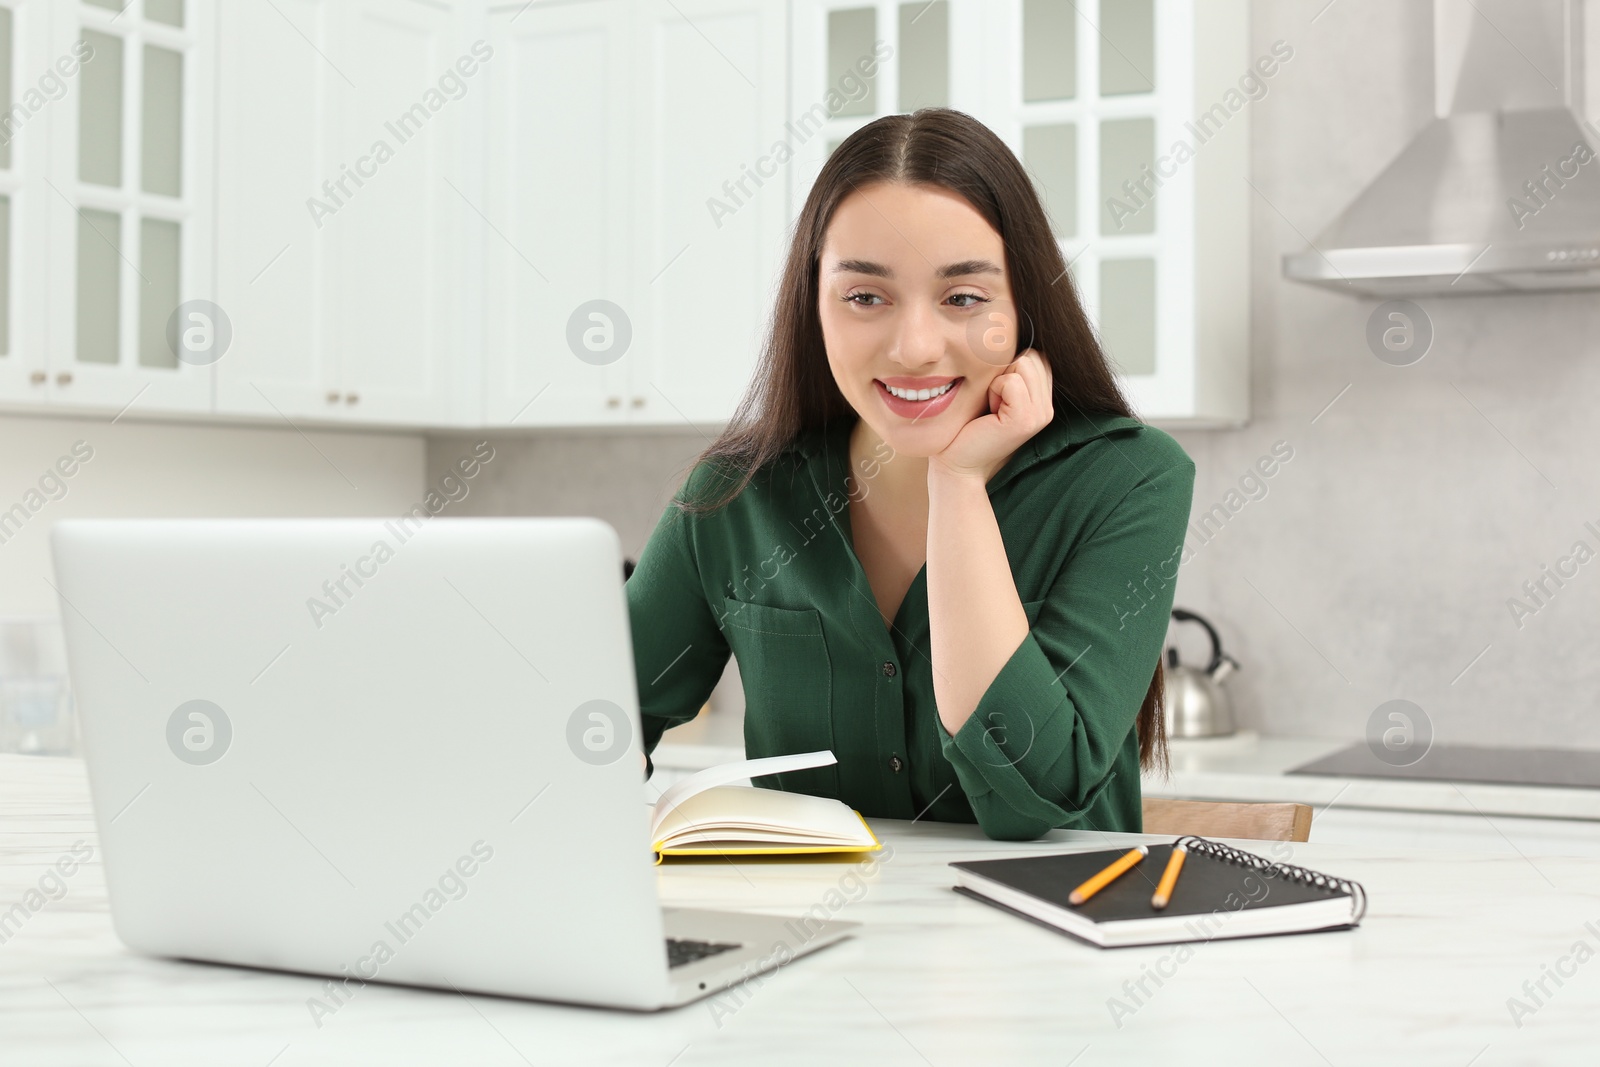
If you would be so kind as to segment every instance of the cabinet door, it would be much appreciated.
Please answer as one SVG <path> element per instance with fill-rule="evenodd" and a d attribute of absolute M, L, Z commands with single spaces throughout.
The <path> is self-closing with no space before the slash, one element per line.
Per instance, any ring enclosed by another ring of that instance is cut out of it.
<path fill-rule="evenodd" d="M 634 96 L 629 24 L 632 5 L 626 0 L 596 0 L 590 3 L 507 5 L 490 12 L 490 39 L 495 53 L 484 73 L 488 107 L 487 188 L 482 216 L 471 224 L 481 229 L 486 273 L 486 421 L 491 425 L 593 425 L 623 421 L 626 363 L 639 344 L 631 286 L 632 228 L 630 193 L 641 154 L 630 130 L 630 116 L 645 103 Z"/>
<path fill-rule="evenodd" d="M 785 126 L 786 68 L 786 13 L 782 5 L 756 0 L 643 0 L 638 9 L 635 66 L 643 83 L 636 95 L 640 157 L 635 199 L 634 340 L 628 356 L 631 422 L 676 426 L 727 421 L 750 379 L 773 307 L 785 236 L 788 166 L 779 146 L 791 136 Z"/>
<path fill-rule="evenodd" d="M 1248 11 L 1244 0 L 1083 0 L 1068 6 L 1049 0 L 1007 0 L 996 4 L 985 51 L 988 123 L 1022 159 L 1039 189 L 1080 297 L 1137 413 L 1164 424 L 1225 425 L 1241 423 L 1247 411 L 1248 291 L 1248 108 L 1235 83 L 1248 68 Z"/>
<path fill-rule="evenodd" d="M 478 61 L 469 54 L 463 69 L 453 7 L 418 0 L 363 0 L 334 7 L 343 21 L 329 55 L 344 76 L 321 76 L 335 117 L 335 152 L 326 165 L 327 176 L 343 185 L 332 215 L 324 216 L 321 234 L 327 250 L 328 343 L 337 354 L 344 415 L 351 420 L 418 425 L 451 425 L 460 421 L 457 369 L 467 353 L 463 340 L 463 298 L 467 289 L 460 243 L 470 215 L 461 190 L 474 163 L 465 151 L 470 112 L 483 88 Z"/>
<path fill-rule="evenodd" d="M 212 399 L 212 366 L 180 355 L 169 342 L 168 324 L 185 301 L 213 298 L 211 259 L 214 3 L 202 0 L 182 4 L 149 3 L 119 11 L 116 4 L 66 0 L 52 5 L 51 57 L 78 53 L 84 42 L 94 51 L 77 72 L 72 92 L 49 112 L 51 138 L 50 181 L 58 192 L 44 206 L 52 251 L 49 338 L 50 400 L 57 406 L 122 411 L 210 411 Z"/>
<path fill-rule="evenodd" d="M 49 9 L 42 0 L 20 0 L 0 6 L 0 401 L 42 405 L 48 396 L 44 340 L 45 276 L 33 265 L 44 262 L 44 197 L 53 196 L 43 179 L 46 160 L 48 101 L 30 80 L 57 58 L 49 53 Z M 69 57 L 65 68 L 76 71 L 77 60 Z"/>
<path fill-rule="evenodd" d="M 233 343 L 217 364 L 217 410 L 222 413 L 299 418 L 332 417 L 343 407 L 334 351 L 327 337 L 332 310 L 325 233 L 338 219 L 314 210 L 309 198 L 325 199 L 322 181 L 339 176 L 328 171 L 327 161 L 338 158 L 331 131 L 328 82 L 341 80 L 327 58 L 336 0 L 232 0 L 221 12 L 218 109 L 218 303 L 233 323 Z"/>

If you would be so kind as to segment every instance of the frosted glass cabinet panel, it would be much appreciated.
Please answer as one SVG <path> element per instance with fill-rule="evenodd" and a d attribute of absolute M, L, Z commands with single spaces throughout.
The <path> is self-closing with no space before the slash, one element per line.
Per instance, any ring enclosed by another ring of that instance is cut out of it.
<path fill-rule="evenodd" d="M 1055 123 L 1028 126 L 1024 129 L 1022 159 L 1033 177 L 1044 201 L 1059 241 L 1077 236 L 1078 165 L 1077 158 L 1077 129 L 1074 123 Z"/>
<path fill-rule="evenodd" d="M 121 185 L 123 118 L 123 40 L 106 33 L 85 31 L 81 40 L 92 52 L 92 61 L 84 64 L 80 72 L 78 173 L 80 181 L 104 186 L 117 187 Z"/>
<path fill-rule="evenodd" d="M 1123 375 L 1153 375 L 1156 370 L 1156 327 L 1159 317 L 1156 260 L 1146 257 L 1102 260 L 1100 275 L 1100 328 L 1102 345 Z"/>
<path fill-rule="evenodd" d="M 121 219 L 118 214 L 86 207 L 78 213 L 77 274 L 75 289 L 77 298 L 76 358 L 79 362 L 115 365 L 119 360 L 119 335 L 121 272 Z"/>
<path fill-rule="evenodd" d="M 146 192 L 176 197 L 181 194 L 182 110 L 183 56 L 171 49 L 146 44 L 144 51 L 144 81 L 142 99 L 142 189 Z"/>
<path fill-rule="evenodd" d="M 183 0 L 144 0 L 146 17 L 154 22 L 158 22 L 177 27 L 184 26 L 184 7 Z"/>
<path fill-rule="evenodd" d="M 877 106 L 877 77 L 863 78 L 855 67 L 862 58 L 872 56 L 877 22 L 876 10 L 869 7 L 855 7 L 828 12 L 828 85 L 840 88 L 847 98 L 837 114 L 844 116 L 876 114 Z M 862 89 L 853 91 L 859 83 Z"/>
<path fill-rule="evenodd" d="M 1141 188 L 1140 182 L 1148 182 L 1144 170 L 1155 158 L 1156 124 L 1154 118 L 1104 119 L 1099 125 L 1101 139 L 1099 188 L 1102 206 L 1100 232 L 1105 236 L 1151 234 L 1156 233 L 1159 199 L 1153 195 L 1153 185 Z"/>
<path fill-rule="evenodd" d="M 1067 100 L 1076 97 L 1077 73 L 1077 26 L 1079 20 L 1073 5 L 1056 0 L 1024 0 L 1022 11 L 1022 100 L 1029 101 Z"/>
<path fill-rule="evenodd" d="M 1100 0 L 1100 96 L 1109 96 L 1152 92 L 1156 86 L 1156 55 L 1155 51 L 1154 0 Z"/>
<path fill-rule="evenodd" d="M 177 367 L 177 357 L 167 340 L 167 320 L 180 302 L 181 229 L 177 223 L 158 219 L 146 218 L 141 221 L 141 275 L 138 349 L 140 366 L 171 368 Z"/>
<path fill-rule="evenodd" d="M 899 74 L 899 110 L 909 112 L 925 106 L 949 106 L 949 5 L 947 0 L 912 0 L 899 6 L 900 69 Z"/>

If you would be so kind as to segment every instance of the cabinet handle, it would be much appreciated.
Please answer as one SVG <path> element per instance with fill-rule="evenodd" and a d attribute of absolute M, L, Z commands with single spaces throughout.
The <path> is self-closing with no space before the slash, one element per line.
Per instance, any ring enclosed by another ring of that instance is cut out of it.
<path fill-rule="evenodd" d="M 333 404 L 337 404 L 341 398 L 341 394 L 336 391 L 330 391 L 326 397 L 328 403 Z"/>
<path fill-rule="evenodd" d="M 70 385 L 73 380 L 73 376 L 72 372 L 58 372 L 56 379 L 57 386 L 63 386 Z"/>
<path fill-rule="evenodd" d="M 606 405 L 609 408 L 616 408 L 621 406 L 621 397 L 617 396 L 612 396 L 607 398 Z"/>
<path fill-rule="evenodd" d="M 42 370 L 34 370 L 29 377 L 30 383 L 34 385 L 41 385 L 46 383 L 48 379 L 48 373 Z"/>
<path fill-rule="evenodd" d="M 359 401 L 359 395 L 355 393 L 349 393 L 345 395 L 345 400 L 346 404 L 351 405 L 357 404 Z"/>
<path fill-rule="evenodd" d="M 643 396 L 634 396 L 632 399 L 632 407 L 639 408 L 644 406 L 646 398 Z"/>

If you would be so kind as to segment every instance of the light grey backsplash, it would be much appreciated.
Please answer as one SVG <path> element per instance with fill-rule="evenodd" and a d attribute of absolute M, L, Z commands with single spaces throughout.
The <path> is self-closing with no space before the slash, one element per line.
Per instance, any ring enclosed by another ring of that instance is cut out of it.
<path fill-rule="evenodd" d="M 1366 324 L 1378 303 L 1283 281 L 1280 256 L 1303 248 L 1425 124 L 1432 114 L 1431 3 L 1382 0 L 1255 3 L 1252 55 L 1283 38 L 1295 51 L 1250 110 L 1253 127 L 1253 419 L 1242 431 L 1174 433 L 1196 462 L 1195 520 L 1219 504 L 1235 506 L 1214 536 L 1189 535 L 1190 557 L 1180 572 L 1177 602 L 1211 618 L 1243 669 L 1229 680 L 1243 726 L 1269 733 L 1359 738 L 1376 707 L 1395 697 L 1423 708 L 1439 742 L 1600 747 L 1600 293 L 1422 299 L 1436 335 L 1427 356 L 1409 368 L 1384 365 L 1366 347 Z M 704 438 L 688 430 L 649 436 L 495 437 L 498 455 L 454 514 L 597 514 L 617 527 L 626 553 L 635 557 Z M 1294 452 L 1254 494 L 1227 495 L 1279 441 Z M 429 447 L 430 485 L 475 438 L 434 439 Z M 1545 576 L 1582 541 L 1588 553 L 1559 587 Z M 1546 578 L 1541 607 L 1522 587 Z M 737 701 L 726 679 L 713 704 Z M 1535 612 L 1515 618 L 1509 602 L 1519 599 Z M 1184 637 L 1185 659 L 1198 658 L 1199 647 Z"/>
<path fill-rule="evenodd" d="M 625 556 L 636 561 L 669 501 L 709 439 L 693 429 L 681 433 L 607 434 L 589 432 L 532 436 L 487 435 L 496 452 L 469 483 L 466 495 L 451 505 L 449 515 L 598 516 L 616 528 Z M 431 437 L 428 450 L 428 484 L 435 487 L 460 459 L 471 455 L 484 434 Z M 730 656 L 729 667 L 711 698 L 713 711 L 742 716 L 744 703 L 737 665 Z"/>

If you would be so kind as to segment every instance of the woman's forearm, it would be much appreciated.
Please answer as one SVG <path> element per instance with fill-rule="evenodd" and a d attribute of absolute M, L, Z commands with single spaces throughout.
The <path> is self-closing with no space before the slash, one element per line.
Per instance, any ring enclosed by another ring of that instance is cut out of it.
<path fill-rule="evenodd" d="M 1019 596 L 984 480 L 976 474 L 953 473 L 932 463 L 929 474 L 929 503 L 927 549 L 927 590 L 934 691 L 939 717 L 946 731 L 953 736 L 974 712 L 985 692 L 1029 632 L 1029 624 Z"/>

